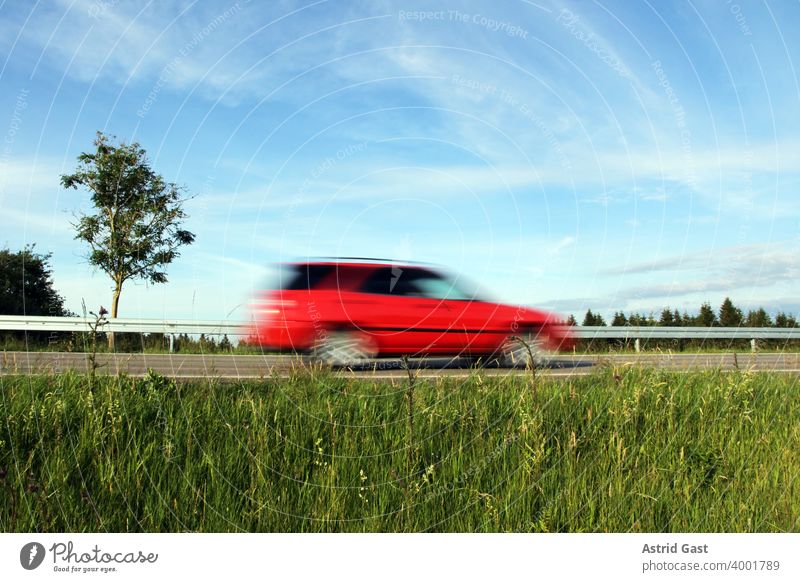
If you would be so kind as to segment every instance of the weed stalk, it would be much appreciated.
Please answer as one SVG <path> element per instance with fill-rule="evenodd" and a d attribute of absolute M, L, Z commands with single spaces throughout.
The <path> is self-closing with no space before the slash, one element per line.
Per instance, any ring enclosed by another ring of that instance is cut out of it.
<path fill-rule="evenodd" d="M 101 305 L 99 313 L 91 312 L 88 313 L 94 317 L 94 321 L 88 323 L 91 334 L 91 352 L 87 355 L 89 372 L 90 387 L 93 389 L 95 385 L 96 371 L 99 366 L 97 362 L 97 335 L 98 329 L 107 324 L 108 320 L 106 318 L 107 311 Z M 87 318 L 86 306 L 82 300 L 84 318 Z"/>

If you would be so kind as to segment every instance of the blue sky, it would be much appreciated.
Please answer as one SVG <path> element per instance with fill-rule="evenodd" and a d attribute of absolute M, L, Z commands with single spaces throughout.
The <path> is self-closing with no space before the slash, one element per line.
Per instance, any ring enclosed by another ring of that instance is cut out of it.
<path fill-rule="evenodd" d="M 717 307 L 727 295 L 739 306 L 800 312 L 800 79 L 799 3 L 695 0 L 691 2 L 495 2 L 325 1 L 303 2 L 121 2 L 113 0 L 58 0 L 44 3 L 9 1 L 0 4 L 0 244 L 15 250 L 30 243 L 53 255 L 54 281 L 72 310 L 110 303 L 110 281 L 88 266 L 70 225 L 76 212 L 87 209 L 88 193 L 60 189 L 59 175 L 71 172 L 99 129 L 144 146 L 156 171 L 193 193 L 186 225 L 198 238 L 170 268 L 168 285 L 127 284 L 121 300 L 121 317 L 245 318 L 251 294 L 264 283 L 274 262 L 308 256 L 378 256 L 438 263 L 477 279 L 507 301 L 551 308 L 562 313 L 656 311 L 666 306 L 692 312 L 705 300 Z"/>

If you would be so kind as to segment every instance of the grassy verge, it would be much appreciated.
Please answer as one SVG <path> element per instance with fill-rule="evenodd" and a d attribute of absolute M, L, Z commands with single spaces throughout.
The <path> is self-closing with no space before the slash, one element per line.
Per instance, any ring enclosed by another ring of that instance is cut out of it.
<path fill-rule="evenodd" d="M 568 380 L 522 377 L 474 377 L 392 384 L 333 377 L 321 371 L 302 371 L 292 378 L 236 383 L 177 383 L 154 374 L 143 379 L 100 377 L 92 387 L 87 376 L 0 377 L 0 531 L 316 531 L 800 531 L 800 381 L 788 375 L 719 372 L 680 374 L 626 367 Z"/>

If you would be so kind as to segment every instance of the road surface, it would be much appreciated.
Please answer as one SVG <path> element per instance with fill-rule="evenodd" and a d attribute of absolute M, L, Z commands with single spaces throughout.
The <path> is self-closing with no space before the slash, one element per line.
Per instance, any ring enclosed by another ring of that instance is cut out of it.
<path fill-rule="evenodd" d="M 302 366 L 302 361 L 296 357 L 280 355 L 159 354 L 97 354 L 98 374 L 125 373 L 131 375 L 144 375 L 149 368 L 165 376 L 180 378 L 260 378 L 270 376 L 285 376 L 291 373 L 293 367 Z M 767 371 L 800 374 L 800 353 L 692 354 L 663 354 L 641 353 L 620 355 L 560 355 L 553 358 L 548 365 L 536 371 L 549 376 L 568 376 L 588 374 L 605 365 L 622 366 L 628 364 L 682 371 L 709 369 Z M 3 352 L 0 356 L 0 375 L 62 372 L 68 370 L 86 372 L 89 368 L 89 357 L 85 353 L 43 352 Z M 447 376 L 465 377 L 476 372 L 468 360 L 433 358 L 425 360 L 410 360 L 410 366 L 419 378 Z M 355 370 L 337 370 L 339 374 L 378 379 L 404 377 L 407 373 L 400 360 L 377 360 L 375 364 Z M 526 374 L 527 370 L 487 367 L 482 370 L 486 375 Z"/>

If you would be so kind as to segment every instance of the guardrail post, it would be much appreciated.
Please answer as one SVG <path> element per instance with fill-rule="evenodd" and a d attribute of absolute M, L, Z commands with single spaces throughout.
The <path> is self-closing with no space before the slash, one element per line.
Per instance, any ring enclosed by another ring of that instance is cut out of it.
<path fill-rule="evenodd" d="M 634 343 L 635 351 L 636 353 L 640 353 L 641 349 L 640 340 L 639 338 L 636 338 Z"/>
<path fill-rule="evenodd" d="M 169 334 L 169 352 L 172 353 L 173 353 L 174 349 L 174 334 Z"/>
<path fill-rule="evenodd" d="M 750 340 L 751 346 L 751 350 L 752 352 L 756 352 L 757 350 L 757 340 L 754 338 Z"/>

